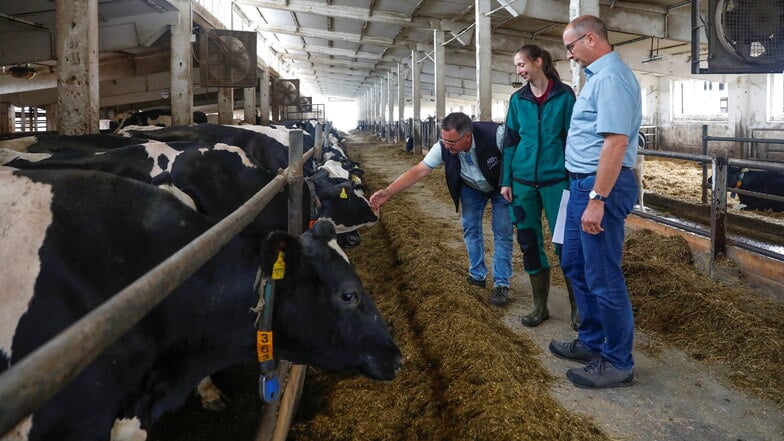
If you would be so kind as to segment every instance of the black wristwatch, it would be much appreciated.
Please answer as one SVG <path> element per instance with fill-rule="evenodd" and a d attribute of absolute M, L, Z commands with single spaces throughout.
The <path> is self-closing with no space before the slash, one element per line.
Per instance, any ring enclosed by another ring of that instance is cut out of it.
<path fill-rule="evenodd" d="M 603 196 L 597 193 L 593 190 L 591 190 L 589 194 L 589 199 L 596 200 L 603 202 L 604 202 L 608 199 L 607 198 L 606 196 Z"/>

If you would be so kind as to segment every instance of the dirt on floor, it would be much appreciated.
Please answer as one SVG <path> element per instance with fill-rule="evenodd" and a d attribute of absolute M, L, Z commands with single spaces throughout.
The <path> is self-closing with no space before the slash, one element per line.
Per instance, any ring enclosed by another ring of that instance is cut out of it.
<path fill-rule="evenodd" d="M 347 252 L 405 357 L 405 365 L 395 381 L 381 382 L 308 368 L 305 388 L 288 439 L 297 441 L 584 440 L 745 440 L 784 440 L 784 371 L 777 365 L 784 357 L 784 306 L 745 287 L 724 285 L 707 278 L 692 267 L 690 249 L 679 238 L 665 238 L 644 230 L 627 235 L 623 263 L 635 313 L 635 386 L 628 388 L 595 391 L 575 388 L 563 375 L 574 363 L 553 357 L 547 350 L 548 341 L 576 338 L 569 325 L 567 294 L 551 248 L 548 253 L 553 269 L 553 285 L 549 302 L 551 318 L 535 328 L 522 327 L 520 319 L 531 307 L 529 282 L 522 270 L 522 254 L 515 249 L 510 303 L 500 309 L 486 303 L 491 288 L 482 289 L 466 284 L 467 260 L 459 218 L 444 186 L 443 170 L 436 170 L 421 182 L 384 204 L 379 223 L 362 231 L 362 244 Z M 178 414 L 166 416 L 150 435 L 149 440 L 253 440 L 261 411 L 255 384 L 259 369 L 255 364 L 235 368 L 214 379 L 231 400 L 229 410 L 216 414 L 201 410 L 195 397 Z M 364 168 L 369 194 L 387 184 L 419 160 L 398 144 L 387 144 L 374 137 L 356 134 L 347 139 L 348 152 Z M 487 221 L 484 236 L 489 249 L 492 241 Z"/>

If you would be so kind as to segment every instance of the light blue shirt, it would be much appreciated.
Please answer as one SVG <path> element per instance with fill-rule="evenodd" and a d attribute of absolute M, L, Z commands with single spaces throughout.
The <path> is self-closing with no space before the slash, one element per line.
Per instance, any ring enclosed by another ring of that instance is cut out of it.
<path fill-rule="evenodd" d="M 578 97 L 574 106 L 565 149 L 566 169 L 573 173 L 592 173 L 597 171 L 600 152 L 604 141 L 603 134 L 618 134 L 627 135 L 629 140 L 623 161 L 623 167 L 632 167 L 636 163 L 638 134 L 642 119 L 642 109 L 640 87 L 635 75 L 620 59 L 616 52 L 610 52 L 596 60 L 584 69 L 586 76 L 586 82 Z"/>
<path fill-rule="evenodd" d="M 460 175 L 466 185 L 482 192 L 490 192 L 495 189 L 487 182 L 477 164 L 475 140 L 472 136 L 472 144 L 470 149 L 466 152 L 459 152 L 458 156 L 460 160 Z M 422 162 L 431 169 L 435 169 L 444 163 L 441 153 L 441 148 L 440 143 L 436 143 L 428 152 Z"/>

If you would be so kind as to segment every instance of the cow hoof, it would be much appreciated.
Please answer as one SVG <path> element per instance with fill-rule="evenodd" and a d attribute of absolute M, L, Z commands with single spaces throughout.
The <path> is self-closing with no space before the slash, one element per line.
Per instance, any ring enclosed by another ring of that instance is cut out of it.
<path fill-rule="evenodd" d="M 201 399 L 201 404 L 204 409 L 214 412 L 221 412 L 228 408 L 228 399 L 221 390 L 216 387 L 209 376 L 201 380 L 197 387 L 195 392 Z"/>

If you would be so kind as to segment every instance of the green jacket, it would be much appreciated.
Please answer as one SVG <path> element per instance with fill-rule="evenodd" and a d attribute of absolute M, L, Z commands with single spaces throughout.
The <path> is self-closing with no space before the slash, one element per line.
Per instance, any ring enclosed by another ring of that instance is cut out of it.
<path fill-rule="evenodd" d="M 505 125 L 503 171 L 500 185 L 510 187 L 513 181 L 536 187 L 549 186 L 566 179 L 564 149 L 575 99 L 574 92 L 570 87 L 559 81 L 555 81 L 545 102 L 540 107 L 535 100 L 529 84 L 511 95 Z"/>

